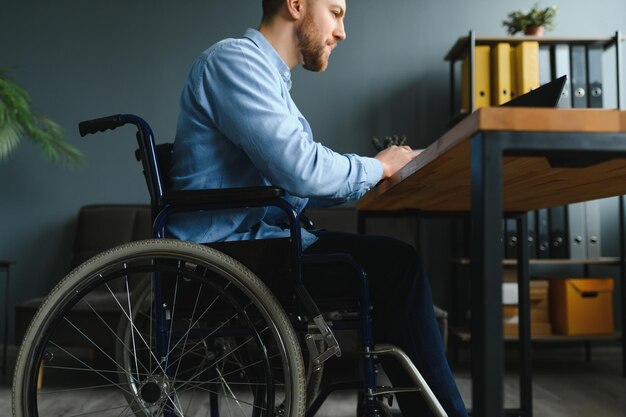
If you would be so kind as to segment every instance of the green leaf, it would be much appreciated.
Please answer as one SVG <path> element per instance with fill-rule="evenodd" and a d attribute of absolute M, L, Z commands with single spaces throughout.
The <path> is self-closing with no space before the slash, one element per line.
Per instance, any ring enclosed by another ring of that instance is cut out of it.
<path fill-rule="evenodd" d="M 75 165 L 84 162 L 84 155 L 66 141 L 65 134 L 59 124 L 46 115 L 33 111 L 30 104 L 30 98 L 27 92 L 6 76 L 11 69 L 5 68 L 0 68 L 0 161 L 4 160 L 18 145 L 22 137 L 26 137 L 36 143 L 45 156 L 54 162 L 71 164 Z"/>
<path fill-rule="evenodd" d="M 35 119 L 35 125 L 28 132 L 28 136 L 38 145 L 40 149 L 51 161 L 56 162 L 72 164 L 78 164 L 84 162 L 84 157 L 81 152 L 66 142 L 64 132 L 60 125 L 50 118 L 42 114 L 34 113 Z"/>
<path fill-rule="evenodd" d="M 19 145 L 23 132 L 19 125 L 12 123 L 0 123 L 0 161 L 6 160 L 9 154 Z"/>

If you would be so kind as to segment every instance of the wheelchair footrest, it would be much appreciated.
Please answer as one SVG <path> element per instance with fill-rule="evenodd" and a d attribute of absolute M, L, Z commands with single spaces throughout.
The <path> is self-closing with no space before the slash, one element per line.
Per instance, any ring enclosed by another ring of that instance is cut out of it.
<path fill-rule="evenodd" d="M 418 392 L 423 389 L 420 387 L 401 387 L 397 388 L 391 387 L 377 387 L 372 394 L 374 396 L 384 396 L 390 394 L 409 392 Z"/>
<path fill-rule="evenodd" d="M 338 343 L 332 331 L 329 326 L 320 314 L 312 319 L 320 333 L 316 334 L 307 334 L 305 338 L 308 350 L 313 358 L 312 363 L 315 368 L 319 367 L 327 360 L 333 356 L 341 357 L 341 352 Z M 326 344 L 327 348 L 322 352 L 319 351 L 316 341 L 321 339 Z"/>
<path fill-rule="evenodd" d="M 388 344 L 382 344 L 378 345 L 375 345 L 374 350 L 370 351 L 369 354 L 380 355 L 388 355 L 397 359 L 419 391 L 433 412 L 438 417 L 447 417 L 447 414 L 434 394 L 416 367 L 406 353 L 396 346 Z M 375 395 L 373 391 L 371 394 Z"/>

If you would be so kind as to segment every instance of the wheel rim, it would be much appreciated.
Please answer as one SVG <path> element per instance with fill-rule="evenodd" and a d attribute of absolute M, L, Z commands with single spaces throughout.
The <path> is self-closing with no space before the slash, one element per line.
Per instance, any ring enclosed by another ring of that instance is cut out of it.
<path fill-rule="evenodd" d="M 82 409 L 74 415 L 96 414 L 100 415 L 137 415 L 141 416 L 164 415 L 207 415 L 207 407 L 196 404 L 208 402 L 223 415 L 274 415 L 274 404 L 290 406 L 289 368 L 277 331 L 267 319 L 265 312 L 244 288 L 240 288 L 227 271 L 202 263 L 202 259 L 191 258 L 166 267 L 162 261 L 181 257 L 177 255 L 134 256 L 106 266 L 75 285 L 71 292 L 61 299 L 40 326 L 37 338 L 43 341 L 34 348 L 29 371 L 28 397 L 31 414 L 46 417 L 54 414 L 49 404 L 64 395 L 109 390 L 117 391 L 118 397 L 102 409 Z M 92 330 L 84 330 L 72 316 L 76 309 L 96 310 L 88 295 L 96 292 L 108 293 L 119 314 L 126 317 L 117 327 L 107 323 L 108 318 L 96 315 L 102 332 L 115 339 L 116 353 L 100 347 Z M 148 295 L 152 298 L 154 282 L 149 276 L 157 270 L 167 289 L 169 306 L 167 361 L 156 356 L 154 302 L 135 292 L 141 280 L 150 284 Z M 56 338 L 69 330 L 92 346 L 99 358 L 112 363 L 113 369 L 92 365 Z M 100 382 L 85 386 L 73 382 L 71 388 L 56 391 L 53 384 L 63 377 L 67 383 L 72 375 L 90 372 Z M 44 389 L 37 390 L 35 377 L 40 359 L 44 362 Z M 185 291 L 196 295 L 192 303 L 182 306 Z M 228 315 L 221 312 L 229 305 L 237 311 Z M 116 296 L 120 284 L 125 297 Z M 211 294 L 200 303 L 201 295 Z M 272 369 L 278 364 L 280 369 L 278 373 Z M 87 400 L 100 396 L 92 393 Z M 140 318 L 148 316 L 143 325 Z M 60 356 L 68 362 L 61 363 Z M 197 285 L 190 290 L 190 283 Z"/>

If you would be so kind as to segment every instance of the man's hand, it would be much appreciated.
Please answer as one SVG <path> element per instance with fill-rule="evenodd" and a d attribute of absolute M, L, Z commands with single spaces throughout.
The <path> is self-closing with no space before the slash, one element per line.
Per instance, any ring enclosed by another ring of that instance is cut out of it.
<path fill-rule="evenodd" d="M 394 145 L 383 150 L 377 154 L 374 159 L 378 159 L 383 165 L 383 179 L 388 178 L 422 152 L 422 150 L 413 150 L 408 146 L 396 146 Z"/>

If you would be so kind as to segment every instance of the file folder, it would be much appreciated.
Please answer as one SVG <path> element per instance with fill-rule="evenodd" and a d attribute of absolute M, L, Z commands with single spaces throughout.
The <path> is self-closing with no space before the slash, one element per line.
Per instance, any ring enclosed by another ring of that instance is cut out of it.
<path fill-rule="evenodd" d="M 603 108 L 603 94 L 602 71 L 602 46 L 598 45 L 587 45 L 587 65 L 588 87 L 588 106 L 595 108 Z"/>
<path fill-rule="evenodd" d="M 517 95 L 521 95 L 539 87 L 540 86 L 539 71 L 539 43 L 536 41 L 524 41 L 515 46 L 515 65 L 513 68 L 515 75 L 516 86 L 515 91 Z"/>
<path fill-rule="evenodd" d="M 569 47 L 565 44 L 558 44 L 553 47 L 552 52 L 552 78 L 557 78 L 565 75 L 567 76 L 567 80 L 562 92 L 561 99 L 558 104 L 559 108 L 572 108 L 570 73 Z"/>
<path fill-rule="evenodd" d="M 484 107 L 489 107 L 491 102 L 491 89 L 490 50 L 490 46 L 482 45 L 477 45 L 474 54 L 475 59 L 474 76 L 474 110 Z M 466 57 L 462 64 L 462 111 L 467 112 L 471 112 L 470 103 L 470 85 L 471 81 L 469 75 L 469 57 Z"/>
<path fill-rule="evenodd" d="M 505 221 L 505 258 L 516 259 L 517 257 L 517 247 L 518 243 L 517 228 L 517 223 L 516 219 L 507 218 Z"/>
<path fill-rule="evenodd" d="M 537 246 L 537 258 L 541 259 L 550 257 L 549 223 L 548 212 L 548 208 L 546 208 L 536 210 L 536 224 Z"/>
<path fill-rule="evenodd" d="M 517 74 L 516 67 L 517 69 L 516 49 L 513 45 L 510 48 L 510 69 L 511 73 L 510 77 L 511 81 L 511 98 L 513 99 L 521 95 L 518 91 L 517 78 Z"/>
<path fill-rule="evenodd" d="M 551 62 L 551 49 L 549 45 L 539 45 L 539 77 L 540 85 L 543 85 L 551 81 L 553 78 Z"/>
<path fill-rule="evenodd" d="M 600 212 L 599 200 L 592 200 L 584 203 L 585 205 L 586 217 L 585 215 L 586 223 L 587 247 L 587 258 L 594 259 L 601 257 L 601 235 Z"/>
<path fill-rule="evenodd" d="M 588 107 L 587 98 L 587 90 L 586 51 L 584 45 L 570 45 L 570 52 L 571 81 L 572 89 L 572 106 L 576 108 L 583 108 Z"/>
<path fill-rule="evenodd" d="M 511 47 L 509 43 L 501 42 L 492 47 L 491 52 L 491 81 L 492 105 L 500 105 L 511 100 Z"/>
<path fill-rule="evenodd" d="M 563 259 L 568 257 L 567 249 L 566 232 L 565 210 L 565 206 L 560 206 L 556 207 L 548 208 L 549 221 L 550 245 L 550 257 L 553 258 Z"/>
<path fill-rule="evenodd" d="M 586 245 L 587 239 L 586 230 L 585 207 L 585 202 L 568 204 L 567 209 L 568 241 L 568 250 L 571 259 L 585 259 L 587 256 L 587 249 Z"/>
<path fill-rule="evenodd" d="M 527 238 L 529 258 L 536 258 L 537 254 L 536 244 L 537 240 L 536 236 L 535 213 L 534 211 L 529 211 L 527 214 L 527 224 L 528 234 Z"/>

